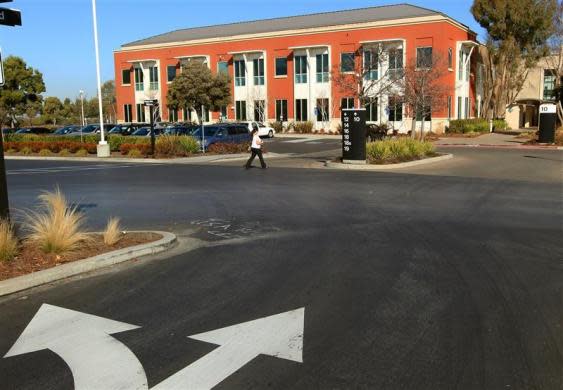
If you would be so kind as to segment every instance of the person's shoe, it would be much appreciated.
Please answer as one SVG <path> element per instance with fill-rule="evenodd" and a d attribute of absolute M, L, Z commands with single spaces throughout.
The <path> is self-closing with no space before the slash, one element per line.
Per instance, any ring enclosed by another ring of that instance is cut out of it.
<path fill-rule="evenodd" d="M 263 166 L 262 169 L 267 169 L 268 167 L 267 166 Z"/>

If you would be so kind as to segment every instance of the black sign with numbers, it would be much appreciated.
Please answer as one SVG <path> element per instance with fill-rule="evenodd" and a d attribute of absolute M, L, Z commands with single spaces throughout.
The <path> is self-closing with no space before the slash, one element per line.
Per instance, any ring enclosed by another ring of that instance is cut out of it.
<path fill-rule="evenodd" d="M 343 160 L 348 161 L 366 161 L 366 109 L 342 109 L 342 134 Z"/>
<path fill-rule="evenodd" d="M 20 11 L 12 9 L 6 8 L 0 8 L 0 25 L 17 26 L 21 26 L 22 22 L 21 21 L 21 15 Z"/>

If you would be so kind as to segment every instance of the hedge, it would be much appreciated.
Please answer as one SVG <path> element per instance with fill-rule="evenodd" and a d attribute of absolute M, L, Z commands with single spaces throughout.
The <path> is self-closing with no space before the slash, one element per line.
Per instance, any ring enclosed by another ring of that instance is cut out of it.
<path fill-rule="evenodd" d="M 128 143 L 126 144 L 121 144 L 120 148 L 119 150 L 122 155 L 129 155 L 130 151 L 133 150 L 137 150 L 142 154 L 140 155 L 146 156 L 150 154 L 151 150 L 151 145 L 149 144 L 132 144 Z"/>
<path fill-rule="evenodd" d="M 17 152 L 27 149 L 34 153 L 38 153 L 42 150 L 48 150 L 53 153 L 58 153 L 62 150 L 67 150 L 72 153 L 74 153 L 81 149 L 85 149 L 91 154 L 95 154 L 97 151 L 97 143 L 85 143 L 69 141 L 48 142 L 44 141 L 37 141 L 19 142 L 7 141 L 4 146 L 5 150 L 13 150 Z"/>
<path fill-rule="evenodd" d="M 449 125 L 446 130 L 446 132 L 453 133 L 468 133 L 477 132 L 482 133 L 489 132 L 489 122 L 485 119 L 463 119 L 459 120 L 451 120 Z"/>
<path fill-rule="evenodd" d="M 409 137 L 402 137 L 397 139 L 393 139 L 371 142 L 367 143 L 367 157 L 370 163 L 379 164 L 396 163 L 400 162 L 416 160 L 435 155 L 434 146 L 431 142 L 414 140 Z"/>

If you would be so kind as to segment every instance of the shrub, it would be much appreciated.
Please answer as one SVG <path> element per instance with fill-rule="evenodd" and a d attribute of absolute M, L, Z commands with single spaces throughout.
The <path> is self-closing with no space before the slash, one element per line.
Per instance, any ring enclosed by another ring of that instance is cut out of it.
<path fill-rule="evenodd" d="M 76 207 L 69 207 L 65 197 L 58 188 L 53 192 L 46 192 L 40 195 L 39 199 L 41 206 L 45 209 L 41 212 L 32 212 L 28 214 L 28 225 L 31 231 L 28 240 L 39 245 L 42 250 L 46 253 L 55 253 L 60 254 L 75 249 L 80 242 L 88 238 L 87 234 L 81 231 L 82 225 L 84 220 L 84 216 L 78 212 Z"/>
<path fill-rule="evenodd" d="M 75 154 L 76 157 L 87 157 L 88 155 L 88 151 L 85 149 L 80 149 L 76 151 Z"/>
<path fill-rule="evenodd" d="M 128 151 L 127 156 L 131 158 L 142 158 L 143 156 L 142 152 L 139 149 L 133 148 Z"/>
<path fill-rule="evenodd" d="M 446 129 L 446 132 L 453 133 L 468 133 L 475 132 L 482 133 L 489 132 L 489 124 L 487 120 L 478 118 L 476 119 L 471 119 L 451 120 L 449 125 Z"/>
<path fill-rule="evenodd" d="M 183 136 L 165 135 L 158 138 L 156 142 L 155 149 L 156 154 L 160 155 L 169 156 L 187 156 L 192 154 L 199 153 L 200 147 L 196 140 L 192 137 L 188 136 Z"/>
<path fill-rule="evenodd" d="M 414 140 L 407 137 L 402 137 L 397 139 L 393 139 L 371 142 L 367 144 L 367 156 L 369 161 L 373 163 L 390 163 L 414 160 L 423 158 L 434 154 L 434 146 L 431 142 Z"/>
<path fill-rule="evenodd" d="M 149 154 L 151 150 L 151 145 L 149 144 L 134 144 L 128 143 L 126 144 L 122 144 L 120 147 L 120 153 L 123 155 L 129 155 L 129 153 L 132 149 L 137 150 L 140 154 L 140 156 L 145 156 Z"/>
<path fill-rule="evenodd" d="M 24 148 L 20 149 L 20 153 L 23 155 L 30 155 L 34 152 L 30 149 L 32 148 L 26 147 L 22 147 Z"/>
<path fill-rule="evenodd" d="M 270 123 L 270 127 L 272 127 L 275 131 L 277 133 L 283 133 L 284 131 L 284 127 L 282 122 L 276 121 L 277 122 L 272 122 Z"/>
<path fill-rule="evenodd" d="M 251 143 L 246 143 L 216 143 L 209 146 L 208 152 L 218 154 L 234 154 L 247 153 Z"/>
<path fill-rule="evenodd" d="M 497 119 L 493 120 L 493 127 L 494 131 L 503 131 L 508 130 L 508 123 L 503 119 Z"/>
<path fill-rule="evenodd" d="M 122 236 L 122 230 L 120 224 L 120 218 L 113 217 L 109 219 L 105 229 L 103 233 L 103 239 L 105 244 L 109 246 L 113 246 L 114 245 L 121 240 Z"/>
<path fill-rule="evenodd" d="M 4 219 L 0 219 L 0 262 L 9 261 L 13 259 L 16 255 L 18 246 L 18 242 L 13 230 L 12 226 L 9 221 Z"/>
<path fill-rule="evenodd" d="M 6 147 L 21 151 L 26 147 L 34 153 L 38 153 L 42 150 L 47 150 L 53 153 L 59 153 L 63 149 L 67 149 L 71 152 L 75 152 L 80 149 L 86 149 L 90 153 L 96 153 L 97 145 L 96 143 L 83 143 L 71 141 L 59 141 L 46 142 L 44 141 L 11 141 L 6 143 Z"/>
<path fill-rule="evenodd" d="M 59 156 L 66 157 L 66 156 L 70 156 L 71 154 L 71 152 L 67 149 L 63 149 L 59 152 Z"/>
<path fill-rule="evenodd" d="M 5 153 L 10 154 L 17 153 L 17 150 L 13 149 L 9 149 L 5 151 L 7 152 Z"/>
<path fill-rule="evenodd" d="M 110 135 L 108 138 L 108 144 L 110 145 L 110 149 L 112 152 L 119 151 L 122 144 L 126 142 L 128 137 L 123 136 L 119 135 Z"/>
<path fill-rule="evenodd" d="M 306 122 L 296 122 L 292 124 L 295 133 L 302 134 L 311 134 L 314 126 L 312 122 L 308 121 Z"/>
<path fill-rule="evenodd" d="M 41 156 L 45 157 L 50 156 L 53 154 L 49 149 L 41 149 L 38 154 Z"/>

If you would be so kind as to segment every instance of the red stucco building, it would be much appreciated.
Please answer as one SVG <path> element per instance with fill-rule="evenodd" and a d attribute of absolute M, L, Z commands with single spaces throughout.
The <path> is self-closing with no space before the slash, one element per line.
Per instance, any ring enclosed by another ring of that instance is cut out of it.
<path fill-rule="evenodd" d="M 232 103 L 218 112 L 206 113 L 207 121 L 227 120 L 296 121 L 312 120 L 317 128 L 334 128 L 339 121 L 341 109 L 359 105 L 357 97 L 345 95 L 334 81 L 334 72 L 355 72 L 358 66 L 373 64 L 365 77 L 375 81 L 396 73 L 410 61 L 421 61 L 426 56 L 438 53 L 448 61 L 448 69 L 442 78 L 447 90 L 447 104 L 439 109 L 433 109 L 431 126 L 439 132 L 450 118 L 466 118 L 476 116 L 480 108 L 481 93 L 479 83 L 481 69 L 476 60 L 476 34 L 464 25 L 440 12 L 406 4 L 394 5 L 185 29 L 171 32 L 126 44 L 114 52 L 118 119 L 122 122 L 143 122 L 148 120 L 148 110 L 141 105 L 146 98 L 159 99 L 161 119 L 165 121 L 194 120 L 194 113 L 174 110 L 167 107 L 166 98 L 168 87 L 185 62 L 196 60 L 205 62 L 213 72 L 229 72 L 232 84 Z M 410 129 L 409 113 L 395 96 L 382 96 L 368 107 L 368 122 L 385 122 L 402 131 Z M 381 57 L 382 50 L 388 55 Z"/>

